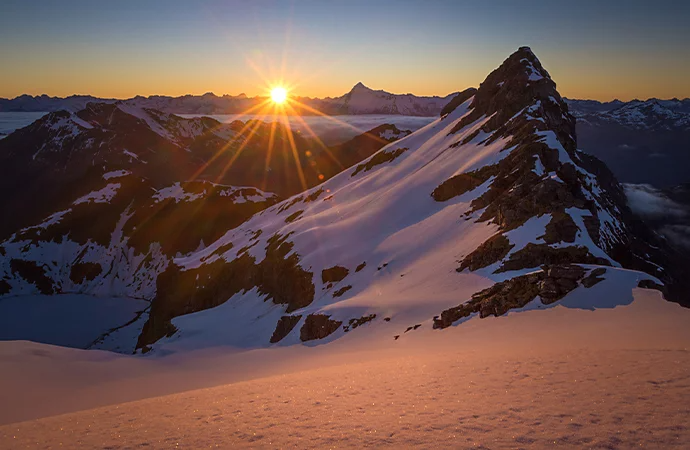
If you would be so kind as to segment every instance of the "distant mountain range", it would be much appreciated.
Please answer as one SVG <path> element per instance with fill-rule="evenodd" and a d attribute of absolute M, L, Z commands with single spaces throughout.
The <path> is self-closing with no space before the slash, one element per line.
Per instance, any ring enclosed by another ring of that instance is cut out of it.
<path fill-rule="evenodd" d="M 139 96 L 124 100 L 98 98 L 86 95 L 77 95 L 64 98 L 56 97 L 22 95 L 13 99 L 0 99 L 0 112 L 49 112 L 61 110 L 76 111 L 84 109 L 89 102 L 114 103 L 143 108 L 155 109 L 162 112 L 181 114 L 240 114 L 260 104 L 266 97 L 248 97 L 243 94 L 236 96 L 224 95 L 219 97 L 210 92 L 200 96 L 188 95 L 178 97 L 160 96 L 143 97 Z M 417 116 L 437 116 L 444 107 L 456 93 L 441 97 L 416 96 L 412 94 L 394 94 L 379 90 L 373 90 L 359 82 L 349 92 L 339 97 L 318 99 L 320 98 L 295 97 L 291 107 L 287 109 L 288 113 L 306 115 L 319 114 L 313 110 L 328 115 L 351 115 L 374 114 Z M 258 109 L 252 112 L 258 113 Z"/>
<path fill-rule="evenodd" d="M 690 166 L 690 99 L 676 99 L 664 100 L 654 99 L 644 100 L 600 102 L 593 100 L 564 99 L 571 114 L 577 119 L 578 147 L 602 159 L 623 183 L 646 183 L 662 188 L 690 182 L 690 172 L 685 169 Z M 225 95 L 221 97 L 209 93 L 199 96 L 187 95 L 179 97 L 157 96 L 144 97 L 138 96 L 127 100 L 103 99 L 90 96 L 72 96 L 65 98 L 23 95 L 13 99 L 0 99 L 0 111 L 31 112 L 46 112 L 63 110 L 74 112 L 85 109 L 88 103 L 97 102 L 178 114 L 210 115 L 219 114 L 237 114 L 250 110 L 265 101 L 265 97 L 250 98 L 243 94 L 236 96 Z M 463 98 L 463 94 L 474 92 L 474 88 L 442 97 L 421 97 L 410 94 L 393 94 L 380 90 L 373 90 L 358 82 L 349 92 L 342 96 L 333 98 L 297 98 L 291 113 L 306 115 L 324 114 L 329 115 L 393 115 L 427 117 L 438 116 L 446 107 L 453 106 L 453 98 Z"/>
<path fill-rule="evenodd" d="M 606 103 L 601 103 L 589 100 L 567 100 L 570 112 L 577 118 L 578 147 L 602 159 L 607 164 L 621 181 L 628 183 L 646 183 L 661 188 L 666 188 L 690 181 L 690 99 L 680 100 L 676 99 L 668 100 L 651 99 L 644 101 L 635 100 L 628 102 L 615 101 Z"/>

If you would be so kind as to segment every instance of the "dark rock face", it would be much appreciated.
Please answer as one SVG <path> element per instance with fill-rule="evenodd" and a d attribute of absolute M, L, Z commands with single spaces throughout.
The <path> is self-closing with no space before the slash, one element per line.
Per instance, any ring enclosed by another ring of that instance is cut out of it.
<path fill-rule="evenodd" d="M 562 298 L 569 292 L 578 287 L 578 283 L 587 271 L 579 265 L 566 264 L 562 265 L 545 266 L 542 271 L 512 278 L 494 285 L 473 295 L 470 301 L 442 312 L 440 316 L 434 318 L 433 329 L 442 329 L 450 326 L 455 322 L 477 312 L 481 319 L 490 316 L 500 316 L 512 309 L 523 307 L 540 295 L 543 304 L 550 304 Z"/>
<path fill-rule="evenodd" d="M 0 295 L 4 295 L 9 293 L 11 290 L 11 285 L 4 279 L 0 279 Z"/>
<path fill-rule="evenodd" d="M 605 265 L 610 265 L 609 261 L 603 258 L 593 256 L 586 247 L 580 246 L 574 246 L 554 248 L 544 244 L 537 244 L 529 243 L 522 249 L 512 254 L 508 260 L 504 262 L 500 268 L 496 270 L 496 273 L 538 267 L 544 264 L 550 265 L 557 264 L 575 263 Z"/>
<path fill-rule="evenodd" d="M 281 317 L 278 322 L 275 330 L 272 335 L 270 339 L 270 343 L 276 343 L 280 341 L 284 338 L 291 332 L 301 319 L 302 315 L 297 315 L 293 316 L 287 315 Z"/>
<path fill-rule="evenodd" d="M 360 271 L 366 267 L 366 262 L 363 262 L 357 266 L 355 272 L 359 272 Z"/>
<path fill-rule="evenodd" d="M 503 259 L 514 246 L 509 241 L 506 237 L 501 234 L 497 234 L 483 243 L 474 251 L 465 257 L 457 271 L 460 272 L 468 268 L 473 271 L 486 267 Z"/>
<path fill-rule="evenodd" d="M 467 88 L 467 89 L 457 94 L 442 110 L 440 114 L 442 118 L 446 116 L 455 110 L 459 106 L 465 102 L 474 95 L 476 94 L 477 90 L 476 88 Z"/>
<path fill-rule="evenodd" d="M 311 314 L 306 318 L 305 322 L 300 331 L 300 337 L 301 341 L 305 342 L 318 339 L 322 339 L 328 336 L 337 330 L 342 325 L 341 321 L 330 320 L 330 316 L 320 314 Z"/>
<path fill-rule="evenodd" d="M 287 223 L 291 223 L 295 221 L 300 218 L 300 217 L 303 213 L 303 211 L 301 210 L 294 213 L 293 213 L 287 217 L 286 216 L 285 222 Z"/>
<path fill-rule="evenodd" d="M 360 326 L 372 321 L 376 318 L 376 314 L 371 314 L 363 317 L 350 319 L 347 325 L 342 328 L 346 332 L 353 330 Z"/>
<path fill-rule="evenodd" d="M 606 273 L 606 268 L 598 268 L 591 271 L 586 277 L 582 279 L 581 284 L 586 288 L 590 288 L 604 280 L 601 276 Z"/>
<path fill-rule="evenodd" d="M 314 201 L 318 199 L 320 195 L 324 192 L 322 188 L 321 188 L 306 196 L 304 202 L 306 203 Z"/>
<path fill-rule="evenodd" d="M 543 304 L 550 304 L 564 297 L 569 292 L 578 287 L 578 281 L 582 279 L 586 271 L 582 266 L 567 264 L 565 265 L 558 265 L 545 268 L 545 278 L 539 283 L 539 293 Z"/>
<path fill-rule="evenodd" d="M 324 284 L 329 283 L 336 283 L 343 280 L 349 273 L 349 271 L 347 268 L 340 266 L 334 266 L 327 269 L 322 270 L 322 281 Z"/>
<path fill-rule="evenodd" d="M 42 295 L 50 295 L 55 293 L 55 287 L 51 279 L 47 276 L 45 267 L 39 265 L 32 261 L 28 261 L 17 259 L 12 259 L 10 262 L 11 271 L 16 273 L 28 282 L 34 284 Z"/>
<path fill-rule="evenodd" d="M 339 289 L 333 293 L 333 298 L 341 297 L 343 295 L 353 287 L 350 284 Z"/>
<path fill-rule="evenodd" d="M 641 288 L 657 290 L 665 294 L 667 290 L 664 286 L 657 283 L 651 280 L 645 279 L 646 280 L 642 280 L 638 283 L 638 287 Z"/>
<path fill-rule="evenodd" d="M 80 262 L 74 264 L 71 268 L 70 275 L 70 279 L 76 284 L 80 284 L 86 281 L 90 281 L 94 280 L 97 276 L 101 274 L 102 268 L 100 264 L 91 262 Z"/>
<path fill-rule="evenodd" d="M 463 194 L 476 188 L 482 184 L 492 176 L 496 171 L 496 166 L 485 166 L 480 169 L 470 172 L 459 174 L 450 178 L 435 188 L 431 195 L 437 202 L 442 202 Z"/>
<path fill-rule="evenodd" d="M 365 163 L 359 164 L 354 171 L 351 176 L 354 176 L 361 172 L 365 172 L 370 170 L 377 166 L 392 161 L 398 157 L 408 149 L 406 148 L 396 148 L 398 149 L 385 151 L 380 152 L 375 155 Z"/>
<path fill-rule="evenodd" d="M 570 243 L 574 242 L 578 232 L 578 228 L 571 216 L 564 212 L 560 211 L 553 214 L 551 220 L 547 225 L 545 229 L 545 235 L 542 237 L 547 244 L 553 244 L 561 242 L 566 242 Z"/>

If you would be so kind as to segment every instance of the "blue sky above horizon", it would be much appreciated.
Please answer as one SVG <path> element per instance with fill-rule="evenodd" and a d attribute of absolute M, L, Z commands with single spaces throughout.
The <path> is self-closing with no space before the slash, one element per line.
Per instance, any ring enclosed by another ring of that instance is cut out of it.
<path fill-rule="evenodd" d="M 420 95 L 443 95 L 477 85 L 514 50 L 523 45 L 530 46 L 554 78 L 563 96 L 604 100 L 658 97 L 690 97 L 690 2 L 644 1 L 444 1 L 381 0 L 336 2 L 306 0 L 204 1 L 120 1 L 107 3 L 88 1 L 26 1 L 4 0 L 0 5 L 0 97 L 13 97 L 23 93 L 65 96 L 78 93 L 120 98 L 137 95 L 232 94 L 263 95 L 270 84 L 286 83 L 296 96 L 340 96 L 359 81 L 372 88 L 399 93 L 410 92 Z"/>

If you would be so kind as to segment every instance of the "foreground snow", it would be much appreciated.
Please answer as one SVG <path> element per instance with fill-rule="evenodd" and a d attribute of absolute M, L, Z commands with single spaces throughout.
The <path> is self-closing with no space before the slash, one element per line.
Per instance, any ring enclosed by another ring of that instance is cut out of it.
<path fill-rule="evenodd" d="M 498 318 L 474 319 L 442 332 L 419 329 L 417 338 L 374 344 L 354 333 L 328 345 L 311 348 L 296 346 L 231 353 L 230 349 L 154 359 L 73 350 L 28 343 L 1 343 L 0 353 L 2 421 L 7 422 L 126 401 L 169 392 L 223 383 L 231 384 L 20 423 L 0 427 L 0 448 L 46 448 L 60 444 L 69 448 L 200 447 L 313 448 L 380 446 L 408 446 L 458 448 L 481 446 L 487 448 L 544 447 L 548 446 L 624 448 L 683 447 L 690 438 L 687 422 L 690 400 L 690 331 L 687 326 L 690 311 L 662 300 L 655 291 L 635 289 L 631 305 L 593 311 L 563 307 L 517 313 Z M 46 379 L 44 369 L 54 366 L 56 357 L 63 361 L 58 372 Z"/>

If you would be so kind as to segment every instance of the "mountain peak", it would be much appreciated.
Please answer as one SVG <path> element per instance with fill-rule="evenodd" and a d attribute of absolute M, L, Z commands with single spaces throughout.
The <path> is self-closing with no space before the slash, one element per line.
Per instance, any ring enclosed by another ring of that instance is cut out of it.
<path fill-rule="evenodd" d="M 539 60 L 529 47 L 521 47 L 512 54 L 496 69 L 489 74 L 477 90 L 470 106 L 471 111 L 458 125 L 458 129 L 483 117 L 490 118 L 482 128 L 486 132 L 492 132 L 510 121 L 522 111 L 529 109 L 529 114 L 533 119 L 540 118 L 546 128 L 556 131 L 561 141 L 569 140 L 574 146 L 575 120 L 568 112 L 568 107 L 556 89 L 556 85 L 542 66 Z"/>
<path fill-rule="evenodd" d="M 351 90 L 351 92 L 357 90 L 372 90 L 366 86 L 360 81 L 361 82 L 356 83 Z"/>
<path fill-rule="evenodd" d="M 487 77 L 486 81 L 508 82 L 513 81 L 525 84 L 534 84 L 543 83 L 551 80 L 549 73 L 544 69 L 539 60 L 529 47 L 520 47 L 517 51 L 512 54 L 496 69 Z"/>

